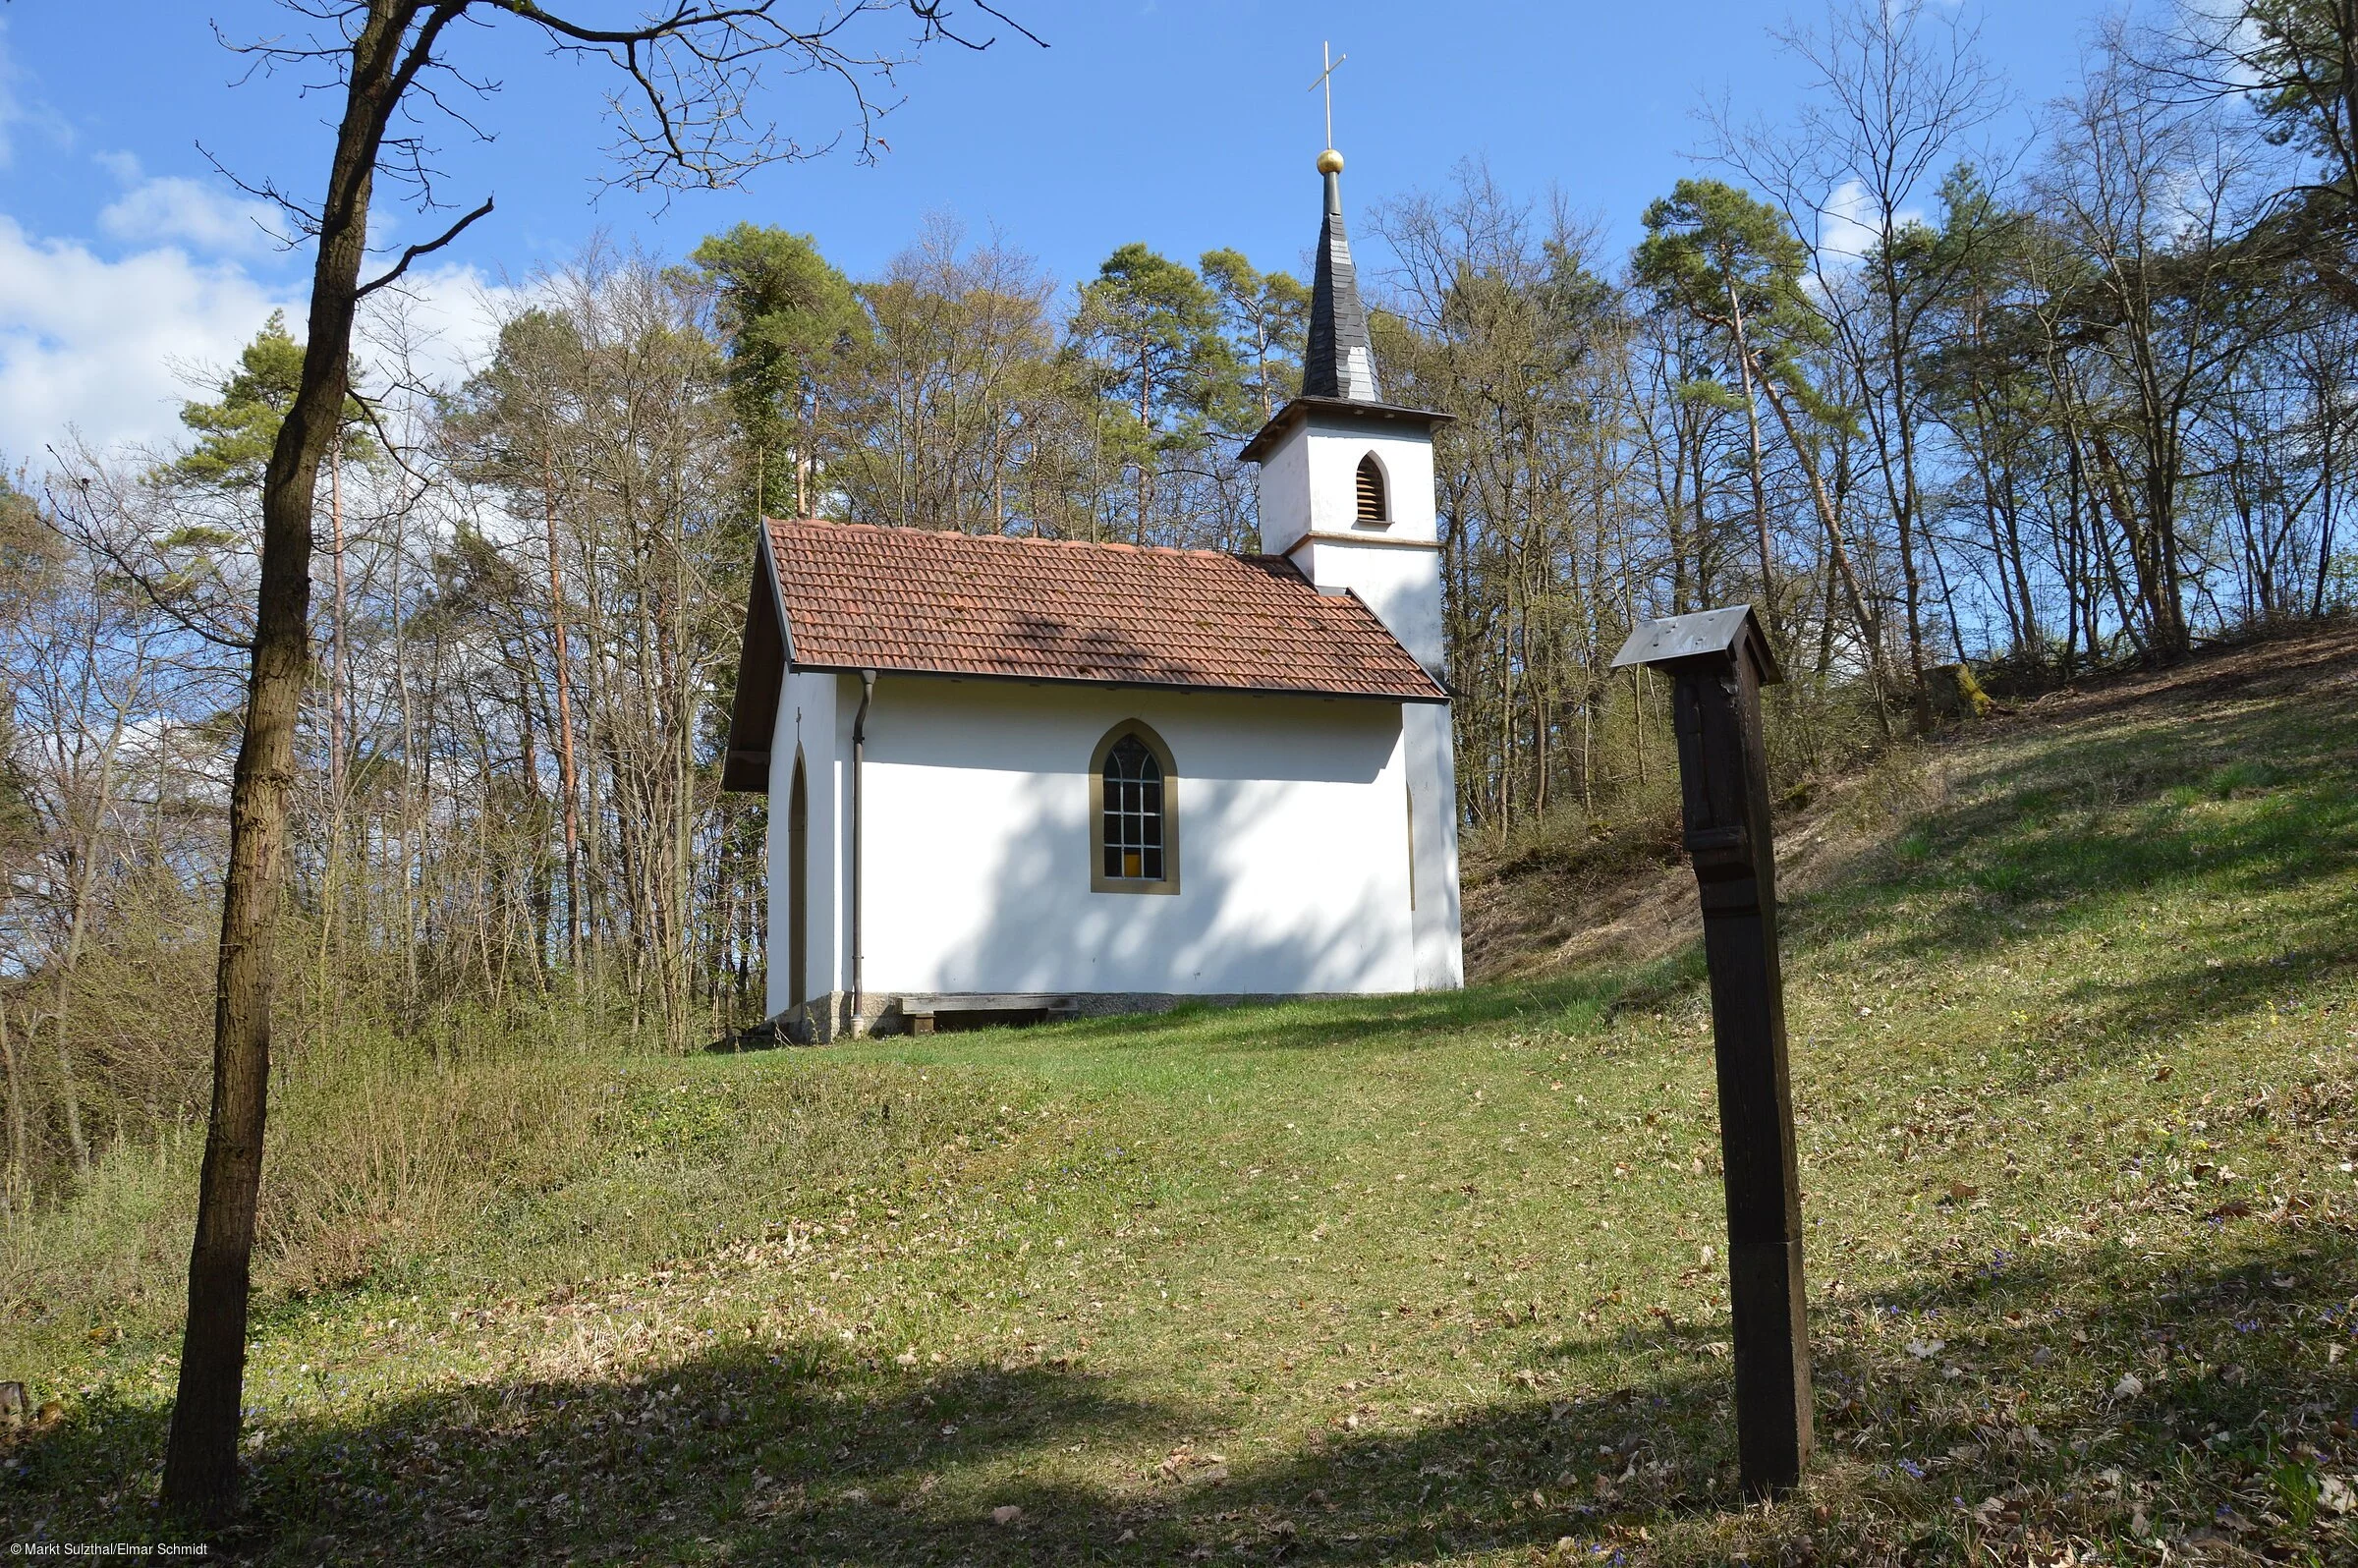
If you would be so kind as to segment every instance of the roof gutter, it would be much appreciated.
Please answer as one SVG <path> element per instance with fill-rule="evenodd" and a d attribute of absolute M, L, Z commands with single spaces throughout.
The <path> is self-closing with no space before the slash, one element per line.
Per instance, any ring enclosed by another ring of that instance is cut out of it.
<path fill-rule="evenodd" d="M 855 718 L 852 734 L 851 821 L 849 911 L 852 940 L 850 1032 L 854 1037 L 864 1037 L 869 1031 L 864 1017 L 863 829 L 865 728 L 877 677 L 876 669 L 861 669 L 862 697 Z"/>
<path fill-rule="evenodd" d="M 1208 683 L 1110 679 L 1039 673 L 912 666 L 889 667 L 894 675 L 960 681 L 995 681 L 1035 685 L 1075 686 L 1195 695 L 1405 702 L 1447 703 L 1454 696 L 1444 684 L 1425 693 L 1401 690 L 1376 692 L 1248 686 Z M 809 662 L 795 665 L 796 670 L 844 674 L 876 673 L 855 665 Z"/>

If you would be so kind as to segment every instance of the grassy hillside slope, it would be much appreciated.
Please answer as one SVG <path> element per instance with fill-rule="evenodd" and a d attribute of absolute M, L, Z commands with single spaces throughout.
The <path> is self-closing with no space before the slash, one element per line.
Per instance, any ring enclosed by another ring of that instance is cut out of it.
<path fill-rule="evenodd" d="M 1736 1506 L 1710 1046 L 1696 957 L 1668 915 L 1608 955 L 1456 995 L 1327 1003 L 684 1061 L 552 1057 L 399 1071 L 361 1056 L 300 1076 L 274 1128 L 269 1251 L 250 1381 L 253 1527 L 232 1544 L 258 1560 L 756 1562 L 2209 1562 L 2358 1560 L 2358 645 L 2327 637 L 2048 700 L 1968 740 L 1906 754 L 1829 795 L 1789 829 L 1788 973 L 1822 1451 L 1808 1489 L 1774 1510 Z M 0 1236 L 0 1371 L 60 1407 L 0 1458 L 0 1534 L 73 1541 L 141 1532 L 160 1451 L 193 1147 L 114 1159 L 71 1205 Z M 1620 909 L 1675 901 L 1676 873 L 1643 868 Z"/>

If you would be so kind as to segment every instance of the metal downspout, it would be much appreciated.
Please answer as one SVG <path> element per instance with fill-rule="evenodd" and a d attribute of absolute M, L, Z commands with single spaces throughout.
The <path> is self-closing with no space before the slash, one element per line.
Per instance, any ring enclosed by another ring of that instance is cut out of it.
<path fill-rule="evenodd" d="M 850 924 L 852 941 L 850 1034 L 861 1038 L 868 1033 L 864 1015 L 863 830 L 865 725 L 874 691 L 877 672 L 871 668 L 861 671 L 862 697 L 852 731 Z"/>

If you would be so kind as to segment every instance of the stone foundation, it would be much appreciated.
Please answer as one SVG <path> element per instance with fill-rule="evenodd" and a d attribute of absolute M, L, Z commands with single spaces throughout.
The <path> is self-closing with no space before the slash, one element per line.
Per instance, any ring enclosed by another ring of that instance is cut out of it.
<path fill-rule="evenodd" d="M 822 1045 L 859 1037 L 914 1034 L 913 1021 L 903 1010 L 905 1000 L 932 1008 L 936 1016 L 975 1012 L 1013 1013 L 1041 1012 L 1064 1018 L 1157 1014 L 1190 1005 L 1216 1007 L 1276 1004 L 1290 1001 L 1338 998 L 1347 993 L 1253 993 L 1066 992 L 1026 994 L 1019 998 L 995 993 L 924 993 L 921 998 L 893 991 L 864 995 L 858 1019 L 853 1018 L 850 993 L 839 990 L 770 1020 L 782 1042 Z"/>

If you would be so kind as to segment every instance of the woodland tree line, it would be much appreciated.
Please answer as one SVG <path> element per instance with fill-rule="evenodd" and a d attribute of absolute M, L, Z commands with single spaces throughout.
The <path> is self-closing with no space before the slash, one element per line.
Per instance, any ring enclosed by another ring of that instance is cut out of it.
<path fill-rule="evenodd" d="M 1604 667 L 1635 620 L 1744 599 L 1760 604 L 1792 679 L 1776 708 L 1781 766 L 1800 774 L 1932 722 L 1943 665 L 2018 682 L 2050 680 L 2344 610 L 2356 587 L 2345 495 L 2358 418 L 2358 8 L 2341 0 L 2263 0 L 2161 29 L 2098 28 L 2074 93 L 2027 119 L 1945 6 L 1844 4 L 1785 39 L 1815 84 L 1787 118 L 1709 126 L 1710 157 L 1646 211 L 1640 244 L 1612 254 L 1567 196 L 1509 193 L 1477 164 L 1356 224 L 1388 399 L 1447 411 L 1438 470 L 1463 819 L 1476 849 L 1591 827 L 1660 800 L 1662 695 Z M 1228 549 L 1255 547 L 1255 482 L 1235 452 L 1296 385 L 1307 289 L 1228 249 L 1185 260 L 1127 244 L 1070 288 L 1007 243 L 934 222 L 878 278 L 847 278 L 808 235 L 741 224 L 674 262 L 601 245 L 501 301 L 496 345 L 458 384 L 432 384 L 398 289 L 374 296 L 316 527 L 313 649 L 290 830 L 278 1069 L 355 1039 L 445 1059 L 522 1039 L 693 1047 L 760 1012 L 764 803 L 716 784 L 758 515 Z M 99 1155 L 190 1122 L 203 1104 L 228 788 L 253 603 L 262 473 L 302 370 L 302 347 L 276 317 L 184 412 L 185 439 L 165 452 L 56 447 L 0 496 L 0 636 L 13 696 L 0 720 L 0 1042 L 12 1212 Z"/>

